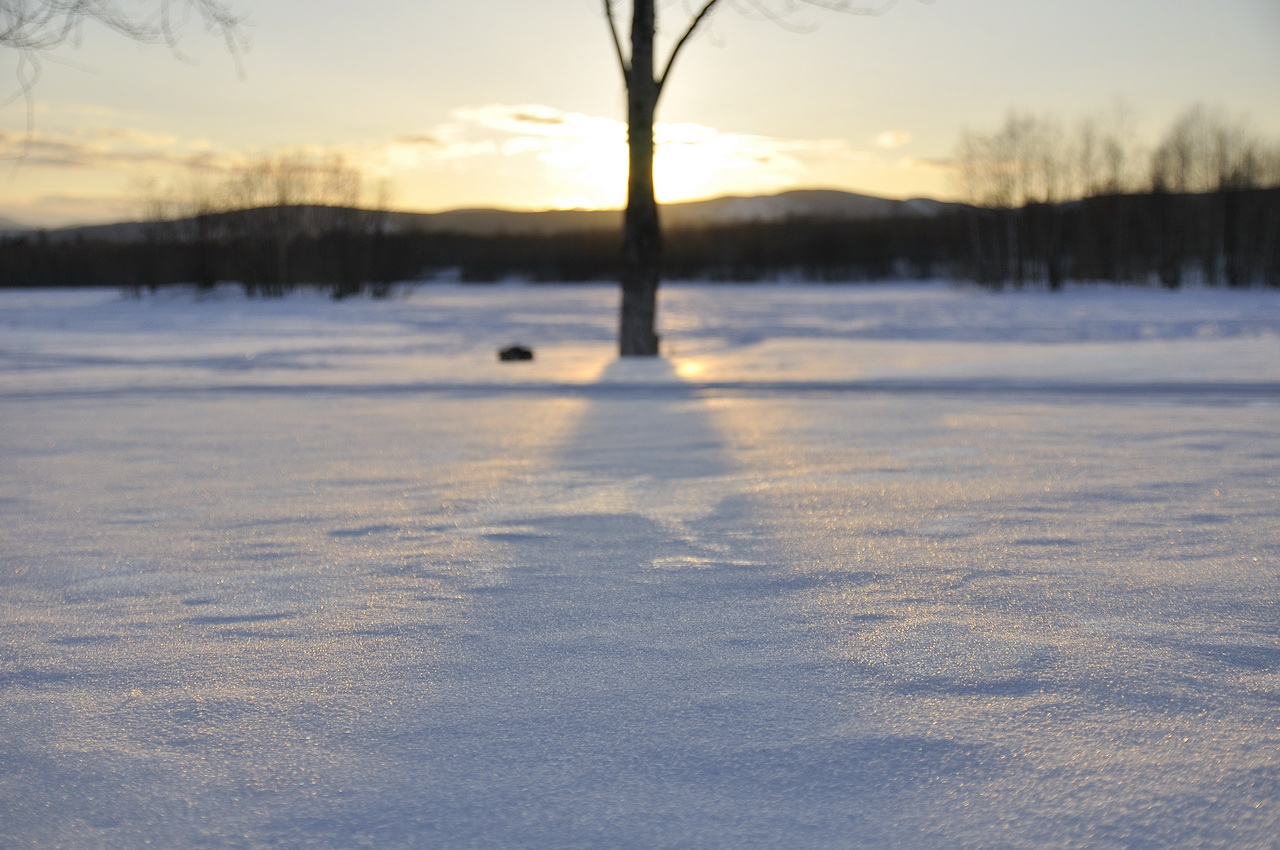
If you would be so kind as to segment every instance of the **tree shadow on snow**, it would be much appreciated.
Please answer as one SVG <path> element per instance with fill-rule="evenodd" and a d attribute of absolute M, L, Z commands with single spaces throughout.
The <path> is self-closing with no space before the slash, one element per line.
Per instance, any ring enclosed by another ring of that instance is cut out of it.
<path fill-rule="evenodd" d="M 380 822 L 383 841 L 409 835 L 462 844 L 576 847 L 617 846 L 838 846 L 853 836 L 888 841 L 877 821 L 889 800 L 926 781 L 965 769 L 971 756 L 947 741 L 854 732 L 838 657 L 802 619 L 794 594 L 809 589 L 760 535 L 747 497 L 752 481 L 734 462 L 700 392 L 680 380 L 671 362 L 630 360 L 614 362 L 585 394 L 589 404 L 550 468 L 557 481 L 535 489 L 547 503 L 525 505 L 511 520 L 486 526 L 486 536 L 505 551 L 504 593 L 486 596 L 483 619 L 461 645 L 457 680 L 404 749 L 415 770 L 411 796 L 383 798 L 356 820 Z"/>

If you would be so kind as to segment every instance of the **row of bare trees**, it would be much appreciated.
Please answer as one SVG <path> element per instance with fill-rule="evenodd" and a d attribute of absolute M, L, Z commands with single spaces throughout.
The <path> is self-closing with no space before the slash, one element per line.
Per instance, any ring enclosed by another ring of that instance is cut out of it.
<path fill-rule="evenodd" d="M 1153 147 L 1144 150 L 1136 141 L 1128 115 L 1123 109 L 1067 127 L 1058 118 L 1011 111 L 1001 128 L 989 133 L 964 132 L 956 148 L 956 175 L 963 199 L 974 207 L 970 223 L 970 251 L 974 277 L 993 285 L 1041 280 L 1058 289 L 1067 277 L 1132 280 L 1153 271 L 1165 287 L 1176 288 L 1192 277 L 1209 284 L 1243 285 L 1272 278 L 1280 232 L 1280 215 L 1273 190 L 1280 186 L 1280 145 L 1253 132 L 1246 121 L 1198 104 L 1184 112 Z"/>
<path fill-rule="evenodd" d="M 142 186 L 143 214 L 148 241 L 155 244 L 179 242 L 194 246 L 195 267 L 189 271 L 190 279 L 203 286 L 212 286 L 218 279 L 211 258 L 215 245 L 228 243 L 261 244 L 265 239 L 272 247 L 269 265 L 259 257 L 244 273 L 248 284 L 265 295 L 281 295 L 295 283 L 294 259 L 299 241 L 322 239 L 337 247 L 337 279 L 354 292 L 364 281 L 369 259 L 358 255 L 370 250 L 370 241 L 364 237 L 384 229 L 388 190 L 384 183 L 371 190 L 363 174 L 338 154 L 314 155 L 301 150 L 254 157 L 231 167 L 195 169 L 168 185 L 149 183 Z"/>
<path fill-rule="evenodd" d="M 375 211 L 301 207 L 292 211 L 311 221 L 330 224 L 295 228 L 287 252 L 288 278 L 280 278 L 277 209 L 262 208 L 213 213 L 202 229 L 192 220 L 171 222 L 147 231 L 108 227 L 67 232 L 38 232 L 0 237 L 0 286 L 113 286 L 135 291 L 171 284 L 223 281 L 240 283 L 248 294 L 272 296 L 298 288 L 320 288 L 340 298 L 359 292 L 389 295 L 395 282 L 444 280 L 481 283 L 509 279 L 570 282 L 615 279 L 620 266 L 616 229 L 542 233 L 514 232 L 483 234 L 416 229 L 411 218 Z M 664 267 L 668 279 L 723 281 L 803 280 L 833 282 L 962 278 L 974 274 L 973 225 L 994 212 L 955 205 L 933 215 L 851 220 L 811 217 L 712 225 L 678 224 L 665 234 Z M 1045 231 L 1044 216 L 1053 215 L 1061 240 L 1064 272 L 1072 279 L 1159 282 L 1163 258 L 1169 251 L 1160 217 L 1171 207 L 1191 221 L 1210 220 L 1217 194 L 1154 195 L 1149 193 L 1096 196 L 1055 206 L 1037 205 L 1023 210 L 1020 225 L 1028 238 Z M 1236 280 L 1280 286 L 1280 266 L 1274 222 L 1280 219 L 1280 189 L 1242 191 L 1231 197 L 1255 212 L 1270 210 L 1272 229 L 1248 228 L 1230 252 L 1243 271 Z M 1180 248 L 1187 258 L 1215 258 L 1217 243 L 1196 238 Z M 1029 240 L 1029 264 L 1040 259 L 1038 242 Z"/>

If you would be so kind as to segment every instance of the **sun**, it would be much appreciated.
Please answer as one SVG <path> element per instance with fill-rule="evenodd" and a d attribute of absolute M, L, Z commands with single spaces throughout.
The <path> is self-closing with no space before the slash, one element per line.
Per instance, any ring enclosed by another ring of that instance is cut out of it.
<path fill-rule="evenodd" d="M 388 170 L 436 173 L 435 191 L 468 189 L 473 194 L 500 194 L 523 207 L 546 205 L 561 209 L 621 209 L 626 203 L 628 176 L 627 126 L 624 121 L 532 105 L 493 105 L 456 110 L 454 123 L 439 126 L 421 142 L 401 144 L 384 153 Z M 659 123 L 654 128 L 656 147 L 654 167 L 655 195 L 660 203 L 676 203 L 732 194 L 761 193 L 791 187 L 802 164 L 794 141 L 722 131 L 699 123 Z"/>
<path fill-rule="evenodd" d="M 655 188 L 659 201 L 665 203 L 679 202 L 729 194 L 777 190 L 792 185 L 796 161 L 784 151 L 777 150 L 776 141 L 754 136 L 725 132 L 703 125 L 681 122 L 677 124 L 659 124 L 656 129 Z"/>
<path fill-rule="evenodd" d="M 556 205 L 562 208 L 592 208 L 601 209 L 620 208 L 625 201 L 627 176 L 627 152 L 625 140 L 619 140 L 611 134 L 600 134 L 566 141 L 554 150 L 543 153 L 541 159 L 554 170 L 561 193 Z"/>
<path fill-rule="evenodd" d="M 655 161 L 655 192 L 660 203 L 671 203 L 706 197 L 725 188 L 720 181 L 724 160 L 716 156 L 714 131 L 704 133 L 698 131 L 710 129 L 687 125 L 678 125 L 673 133 L 666 128 L 659 137 Z"/>
<path fill-rule="evenodd" d="M 658 124 L 655 128 L 655 193 L 660 203 L 674 203 L 740 192 L 765 191 L 784 188 L 791 183 L 789 159 L 763 145 L 755 137 L 726 133 L 704 125 L 689 123 Z M 556 206 L 563 208 L 621 208 L 625 203 L 628 168 L 625 126 L 620 123 L 595 122 L 591 126 L 576 128 L 587 132 L 567 134 L 552 140 L 542 140 L 539 159 L 555 173 L 558 187 Z"/>

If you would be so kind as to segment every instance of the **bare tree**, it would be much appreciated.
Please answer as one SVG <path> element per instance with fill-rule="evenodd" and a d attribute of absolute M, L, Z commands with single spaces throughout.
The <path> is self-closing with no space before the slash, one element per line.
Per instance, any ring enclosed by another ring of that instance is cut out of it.
<path fill-rule="evenodd" d="M 1133 238 L 1132 221 L 1135 205 L 1130 194 L 1143 191 L 1145 176 L 1138 172 L 1138 159 L 1132 134 L 1130 113 L 1125 103 L 1117 102 L 1110 108 L 1078 121 L 1074 151 L 1074 173 L 1070 198 L 1095 198 L 1093 203 L 1082 206 L 1076 247 L 1078 272 L 1089 277 L 1112 280 L 1132 280 L 1130 244 Z"/>
<path fill-rule="evenodd" d="M 227 194 L 234 198 L 233 208 L 245 210 L 261 210 L 265 218 L 258 224 L 273 236 L 275 247 L 274 278 L 263 287 L 263 294 L 278 296 L 291 289 L 293 270 L 291 259 L 295 243 L 304 238 L 314 238 L 325 232 L 356 229 L 359 218 L 357 211 L 364 191 L 363 176 L 340 155 L 316 156 L 302 150 L 293 150 L 255 158 L 231 176 Z"/>
<path fill-rule="evenodd" d="M 1134 280 L 1154 272 L 1165 287 L 1178 288 L 1188 272 L 1195 272 L 1205 283 L 1239 286 L 1274 278 L 1275 234 L 1280 224 L 1275 199 L 1280 183 L 1280 146 L 1252 131 L 1247 120 L 1234 118 L 1220 109 L 1196 105 L 1182 114 L 1149 152 L 1134 147 L 1124 107 L 1084 121 L 1070 134 L 1057 119 L 1011 112 L 1002 128 L 991 134 L 962 133 L 955 155 L 957 188 L 974 207 L 969 217 L 973 271 L 984 282 L 1011 280 L 1018 286 L 1025 271 L 1046 276 L 1051 288 L 1060 287 L 1068 272 L 1097 279 Z"/>
<path fill-rule="evenodd" d="M 176 48 L 179 30 L 189 14 L 181 13 L 175 18 L 172 0 L 158 0 L 154 12 L 144 15 L 127 11 L 115 0 L 0 0 L 0 47 L 16 50 L 26 61 L 38 61 L 39 57 L 69 42 L 79 43 L 85 23 L 95 22 L 135 41 L 166 44 Z M 245 45 L 241 28 L 244 18 L 236 13 L 222 0 L 183 0 L 182 7 L 196 13 L 207 30 L 219 34 L 233 55 L 238 56 Z"/>
<path fill-rule="evenodd" d="M 369 243 L 383 224 L 388 186 L 375 186 L 373 211 L 362 206 L 369 192 L 364 175 L 339 154 L 320 154 L 298 149 L 251 157 L 235 162 L 193 163 L 167 186 L 148 179 L 140 183 L 140 207 L 149 241 L 160 242 L 162 236 L 188 247 L 196 282 L 209 287 L 216 283 L 214 256 L 221 242 L 236 244 L 247 292 L 280 297 L 292 288 L 299 263 L 296 254 L 316 251 L 315 244 L 323 240 L 336 247 L 340 292 L 344 295 L 358 291 L 363 272 L 354 255 L 357 247 Z M 254 246 L 269 247 L 270 261 L 260 254 Z"/>
<path fill-rule="evenodd" d="M 1267 163 L 1276 159 L 1275 147 L 1253 133 L 1246 119 L 1229 116 L 1224 110 L 1197 104 L 1182 114 L 1154 150 L 1151 159 L 1151 190 L 1162 202 L 1162 279 L 1167 287 L 1177 288 L 1185 266 L 1193 258 L 1186 245 L 1199 243 L 1199 271 L 1206 283 L 1215 284 L 1224 279 L 1231 285 L 1243 285 L 1249 276 L 1243 256 L 1259 227 L 1243 224 L 1249 218 L 1250 190 L 1275 187 L 1276 176 L 1267 174 Z M 1165 195 L 1200 195 L 1203 211 L 1192 216 L 1186 200 L 1171 202 Z"/>
<path fill-rule="evenodd" d="M 603 0 L 604 9 L 626 90 L 629 164 L 627 202 L 624 218 L 624 243 L 620 278 L 622 293 L 618 347 L 622 356 L 657 356 L 659 339 L 655 331 L 657 292 L 661 276 L 662 235 L 654 187 L 654 125 L 658 103 L 676 60 L 690 40 L 721 6 L 730 6 L 743 13 L 780 22 L 804 6 L 858 14 L 880 14 L 892 6 L 897 0 L 888 0 L 875 7 L 860 6 L 849 0 L 780 0 L 772 5 L 768 0 L 706 0 L 690 5 L 687 25 L 678 30 L 664 60 L 659 54 L 656 0 L 632 0 L 629 37 L 624 39 L 615 0 Z"/>
<path fill-rule="evenodd" d="M 998 268 L 984 271 L 982 277 L 993 283 L 1009 279 L 1019 288 L 1025 280 L 1027 261 L 1025 222 L 1027 205 L 1037 200 L 1037 183 L 1048 183 L 1043 174 L 1056 171 L 1047 167 L 1037 168 L 1037 140 L 1042 136 L 1040 120 L 1029 114 L 1010 111 L 1000 131 L 985 135 L 964 131 L 957 146 L 956 155 L 959 182 L 969 203 L 990 211 L 984 218 L 996 226 L 994 252 L 998 259 Z"/>
<path fill-rule="evenodd" d="M 95 23 L 137 42 L 166 44 L 176 55 L 179 35 L 184 25 L 194 16 L 206 30 L 220 36 L 238 65 L 246 43 L 241 26 L 245 18 L 233 11 L 225 0 L 183 0 L 178 9 L 171 0 L 156 0 L 154 8 L 146 13 L 126 10 L 118 0 L 0 0 L 0 49 L 14 50 L 18 56 L 17 75 L 18 91 L 14 96 L 26 99 L 28 131 L 32 129 L 34 112 L 32 92 L 40 76 L 44 57 L 67 43 L 80 44 L 86 23 Z"/>

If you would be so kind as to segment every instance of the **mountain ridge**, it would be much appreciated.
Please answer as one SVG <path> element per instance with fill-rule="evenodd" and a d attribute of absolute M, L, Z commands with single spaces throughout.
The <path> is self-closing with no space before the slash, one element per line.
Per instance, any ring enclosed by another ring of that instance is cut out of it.
<path fill-rule="evenodd" d="M 750 222 L 782 221 L 791 218 L 863 219 L 913 217 L 932 217 L 958 205 L 922 198 L 899 200 L 829 189 L 799 189 L 768 195 L 730 195 L 701 200 L 661 204 L 660 208 L 664 227 L 709 226 Z M 519 211 L 488 208 L 471 208 L 432 213 L 391 213 L 392 217 L 411 216 L 415 229 L 430 232 L 458 232 L 486 235 L 499 233 L 547 235 L 558 232 L 621 228 L 622 210 L 572 210 Z"/>
<path fill-rule="evenodd" d="M 769 195 L 730 195 L 702 200 L 662 204 L 661 211 L 665 227 L 693 227 L 776 221 L 800 218 L 861 220 L 883 218 L 931 218 L 962 205 L 922 198 L 899 200 L 830 189 L 797 189 Z M 382 216 L 392 232 L 458 233 L 477 236 L 500 235 L 540 235 L 621 229 L 623 210 L 589 210 L 579 209 L 523 210 L 476 207 L 433 212 L 359 210 L 366 216 Z M 127 243 L 143 237 L 142 229 L 155 222 L 127 221 L 107 224 L 70 226 L 43 231 L 55 239 L 88 238 Z M 0 218 L 0 233 L 18 234 L 43 230 Z M 252 212 L 251 210 L 219 212 L 220 217 Z"/>

